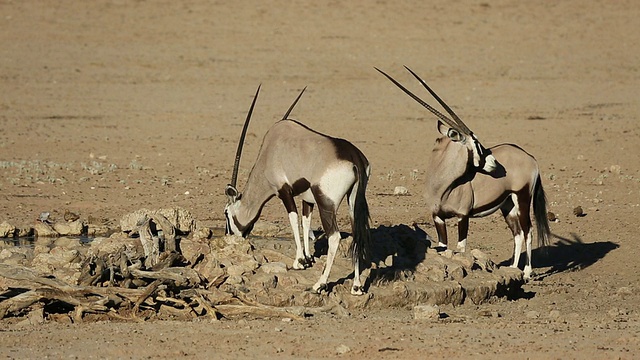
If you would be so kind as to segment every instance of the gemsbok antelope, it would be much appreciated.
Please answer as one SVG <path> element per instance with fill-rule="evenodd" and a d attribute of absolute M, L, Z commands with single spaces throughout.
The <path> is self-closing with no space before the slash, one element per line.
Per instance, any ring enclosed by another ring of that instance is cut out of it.
<path fill-rule="evenodd" d="M 313 285 L 312 290 L 318 293 L 327 289 L 327 283 L 341 237 L 337 223 L 337 211 L 342 201 L 346 197 L 351 218 L 353 239 L 349 251 L 355 267 L 352 295 L 364 294 L 364 286 L 360 279 L 361 269 L 369 261 L 370 239 L 369 211 L 365 196 L 371 166 L 364 154 L 350 142 L 318 133 L 297 121 L 287 118 L 305 90 L 303 89 L 280 121 L 276 122 L 265 135 L 258 155 L 242 193 L 236 189 L 237 173 L 246 131 L 260 90 L 259 86 L 246 118 L 237 149 L 231 182 L 225 189 L 228 200 L 225 211 L 227 233 L 246 237 L 252 229 L 267 201 L 276 196 L 282 201 L 288 214 L 296 245 L 296 255 L 292 268 L 303 269 L 312 266 L 313 260 L 309 244 L 309 237 L 311 226 L 311 215 L 314 205 L 318 206 L 322 225 L 328 240 L 328 252 L 325 267 L 318 281 Z M 295 196 L 302 199 L 302 222 L 304 246 L 302 249 Z"/>
<path fill-rule="evenodd" d="M 532 204 L 537 228 L 538 245 L 542 247 L 548 244 L 550 232 L 546 208 L 546 199 L 537 162 L 532 156 L 516 145 L 510 144 L 500 144 L 486 149 L 475 135 L 440 97 L 417 75 L 410 68 L 404 66 L 440 104 L 453 119 L 449 119 L 381 70 L 376 69 L 412 98 L 432 113 L 439 119 L 437 125 L 438 130 L 443 136 L 437 139 L 426 172 L 426 202 L 433 219 L 438 234 L 439 246 L 447 247 L 447 233 L 445 219 L 458 218 L 458 250 L 465 251 L 470 217 L 484 217 L 500 209 L 514 237 L 514 253 L 512 267 L 517 268 L 523 244 L 525 241 L 527 258 L 524 268 L 524 279 L 530 279 L 532 271 L 531 253 L 532 229 L 530 210 Z"/>

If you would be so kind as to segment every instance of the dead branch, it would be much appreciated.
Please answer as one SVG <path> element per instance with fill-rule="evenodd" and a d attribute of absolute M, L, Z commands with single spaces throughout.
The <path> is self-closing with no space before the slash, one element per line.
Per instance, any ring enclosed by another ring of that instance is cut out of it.
<path fill-rule="evenodd" d="M 156 280 L 171 281 L 178 287 L 191 287 L 199 285 L 202 281 L 202 280 L 198 272 L 192 269 L 184 267 L 171 267 L 159 270 L 160 271 L 147 271 L 136 269 L 130 267 L 129 270 L 132 276 L 139 278 L 153 279 Z"/>

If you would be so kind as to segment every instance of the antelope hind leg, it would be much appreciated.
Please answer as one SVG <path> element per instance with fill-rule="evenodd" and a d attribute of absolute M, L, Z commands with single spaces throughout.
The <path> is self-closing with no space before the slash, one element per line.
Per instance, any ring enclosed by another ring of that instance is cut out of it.
<path fill-rule="evenodd" d="M 313 209 L 314 204 L 303 201 L 303 213 L 302 222 L 303 234 L 304 252 L 305 266 L 311 267 L 315 261 L 311 253 L 310 248 L 310 239 L 316 240 L 315 239 L 313 232 L 311 229 L 311 216 Z"/>
<path fill-rule="evenodd" d="M 360 271 L 359 260 L 356 260 L 355 264 L 354 275 L 354 280 L 353 285 L 351 289 L 351 294 L 354 295 L 359 296 L 365 294 L 364 287 L 362 283 L 361 284 Z"/>
<path fill-rule="evenodd" d="M 340 232 L 336 231 L 329 236 L 328 241 L 329 246 L 328 247 L 327 260 L 320 278 L 312 288 L 314 292 L 319 293 L 323 290 L 327 290 L 327 284 L 330 273 L 337 251 L 339 243 L 341 239 Z"/>

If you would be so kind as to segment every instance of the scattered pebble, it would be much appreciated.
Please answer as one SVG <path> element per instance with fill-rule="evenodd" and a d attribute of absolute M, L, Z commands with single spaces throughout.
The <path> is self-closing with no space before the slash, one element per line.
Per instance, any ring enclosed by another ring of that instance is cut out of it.
<path fill-rule="evenodd" d="M 478 311 L 478 316 L 489 317 L 498 318 L 502 317 L 502 316 L 498 311 L 486 309 L 485 309 Z"/>
<path fill-rule="evenodd" d="M 396 186 L 394 189 L 394 195 L 408 195 L 408 190 L 406 187 L 402 186 Z"/>
<path fill-rule="evenodd" d="M 437 321 L 440 317 L 440 308 L 436 305 L 417 305 L 413 307 L 414 317 L 415 320 L 426 320 Z"/>
<path fill-rule="evenodd" d="M 540 317 L 540 313 L 536 311 L 532 310 L 525 313 L 525 316 L 530 319 L 536 319 Z"/>
<path fill-rule="evenodd" d="M 624 296 L 633 294 L 633 291 L 631 287 L 619 287 L 617 291 L 617 295 Z"/>
<path fill-rule="evenodd" d="M 336 349 L 336 354 L 341 355 L 345 354 L 351 351 L 350 347 L 347 346 L 347 345 L 341 344 L 343 345 L 339 345 Z"/>

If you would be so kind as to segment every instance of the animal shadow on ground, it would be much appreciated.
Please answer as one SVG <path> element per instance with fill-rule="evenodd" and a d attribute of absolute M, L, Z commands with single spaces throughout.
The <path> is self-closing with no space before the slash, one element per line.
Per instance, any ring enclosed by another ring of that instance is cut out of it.
<path fill-rule="evenodd" d="M 372 282 L 385 281 L 391 281 L 411 278 L 417 266 L 425 259 L 426 251 L 431 245 L 430 236 L 416 224 L 412 226 L 401 224 L 390 226 L 380 225 L 379 227 L 371 229 L 371 253 L 370 258 L 371 262 L 370 273 L 364 287 L 368 289 Z M 315 243 L 314 256 L 318 257 L 327 253 L 327 241 L 325 236 L 320 236 Z M 339 251 L 346 255 L 348 250 L 349 242 L 343 241 Z M 353 279 L 353 272 L 347 277 L 339 280 L 334 284 L 343 284 L 345 279 Z M 343 240 L 351 234 L 341 233 Z"/>
<path fill-rule="evenodd" d="M 545 248 L 538 248 L 533 251 L 532 257 L 536 268 L 550 268 L 537 276 L 535 280 L 541 280 L 553 274 L 570 271 L 577 271 L 589 267 L 604 257 L 610 252 L 618 248 L 619 245 L 610 241 L 586 243 L 577 234 L 571 233 L 571 238 L 564 237 L 555 234 L 551 235 L 557 240 L 556 243 Z M 498 265 L 503 266 L 507 266 L 512 263 L 509 258 Z M 520 263 L 524 263 L 525 259 L 524 252 L 521 256 Z"/>

